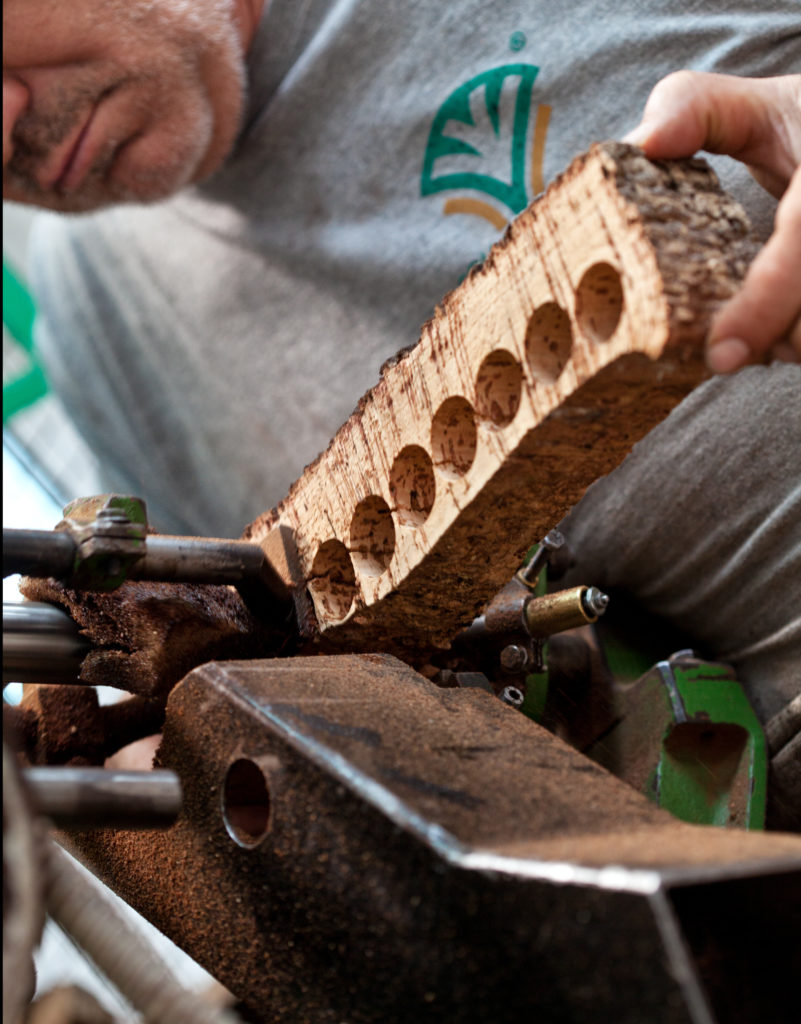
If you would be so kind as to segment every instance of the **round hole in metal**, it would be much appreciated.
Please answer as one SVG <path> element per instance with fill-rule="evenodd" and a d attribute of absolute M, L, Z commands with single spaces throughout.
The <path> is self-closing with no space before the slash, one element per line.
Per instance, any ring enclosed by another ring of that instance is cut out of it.
<path fill-rule="evenodd" d="M 262 771 L 255 762 L 247 758 L 239 758 L 229 766 L 224 783 L 222 797 L 222 812 L 227 831 L 233 840 L 242 847 L 253 848 L 262 841 L 269 828 L 271 804 L 267 781 Z"/>

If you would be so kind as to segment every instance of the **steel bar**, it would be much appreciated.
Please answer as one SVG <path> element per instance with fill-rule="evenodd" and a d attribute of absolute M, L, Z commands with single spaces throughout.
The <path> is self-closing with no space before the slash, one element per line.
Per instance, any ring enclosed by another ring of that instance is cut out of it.
<path fill-rule="evenodd" d="M 3 683 L 14 682 L 66 683 L 71 684 L 79 683 L 78 675 L 81 662 L 92 645 L 80 634 L 78 626 L 67 613 L 52 605 L 35 602 L 3 603 Z"/>
<path fill-rule="evenodd" d="M 149 535 L 146 540 L 146 554 L 131 570 L 129 578 L 154 581 L 221 584 L 235 584 L 243 580 L 258 578 L 263 569 L 264 553 L 258 544 L 242 541 L 173 536 Z M 70 533 L 57 531 L 3 529 L 4 575 L 18 573 L 34 576 L 52 576 L 59 578 L 69 575 L 73 568 L 77 545 Z"/>
<path fill-rule="evenodd" d="M 198 584 L 237 585 L 246 603 L 259 616 L 285 618 L 291 615 L 294 607 L 287 586 L 269 562 L 258 544 L 239 540 L 157 535 L 147 535 L 144 555 L 126 570 L 127 579 Z M 50 576 L 66 580 L 72 575 L 79 554 L 75 540 L 66 532 L 5 529 L 3 533 L 4 555 L 4 575 L 19 573 L 36 577 Z"/>
<path fill-rule="evenodd" d="M 3 576 L 18 574 L 36 576 L 52 576 L 59 578 L 69 575 L 73 569 L 77 546 L 73 538 L 66 532 L 16 529 L 3 529 Z"/>
<path fill-rule="evenodd" d="M 189 537 L 151 535 L 146 538 L 146 556 L 132 569 L 131 578 L 172 582 L 222 584 L 235 584 L 243 580 L 258 576 L 265 556 L 257 544 L 233 540 L 204 539 Z"/>
<path fill-rule="evenodd" d="M 145 556 L 130 569 L 129 578 L 134 579 L 203 584 L 235 585 L 245 603 L 257 617 L 267 620 L 276 619 L 289 621 L 295 609 L 287 586 L 267 559 L 259 545 L 248 541 L 153 535 L 147 538 Z"/>
<path fill-rule="evenodd" d="M 129 829 L 168 827 L 173 823 L 181 808 L 182 796 L 178 776 L 172 771 L 164 770 L 142 771 L 118 771 L 101 768 L 83 767 L 38 766 L 25 768 L 22 773 L 24 783 L 36 809 L 58 826 L 67 828 L 110 827 Z"/>
<path fill-rule="evenodd" d="M 163 958 L 102 890 L 52 841 L 45 845 L 47 883 L 46 902 L 49 915 L 79 946 L 149 1024 L 238 1024 L 240 1018 L 232 1011 L 215 1006 L 199 993 L 180 984 L 165 964 Z"/>

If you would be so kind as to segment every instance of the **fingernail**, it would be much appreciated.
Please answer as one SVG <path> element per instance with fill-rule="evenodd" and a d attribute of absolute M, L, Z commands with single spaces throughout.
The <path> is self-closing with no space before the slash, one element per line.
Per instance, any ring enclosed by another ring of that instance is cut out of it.
<path fill-rule="evenodd" d="M 739 338 L 727 338 L 716 342 L 708 347 L 706 354 L 706 361 L 709 368 L 716 373 L 730 373 L 744 366 L 749 360 L 751 353 L 749 346 Z"/>

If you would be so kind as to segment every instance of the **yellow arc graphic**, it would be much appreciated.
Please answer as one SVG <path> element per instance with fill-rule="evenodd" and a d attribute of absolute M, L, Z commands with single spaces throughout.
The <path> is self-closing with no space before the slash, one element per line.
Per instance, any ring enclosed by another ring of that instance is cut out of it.
<path fill-rule="evenodd" d="M 549 105 L 540 104 L 537 109 L 531 153 L 531 165 L 530 180 L 533 197 L 539 195 L 544 189 L 544 175 L 543 170 L 545 143 L 552 109 Z M 473 198 L 464 197 L 447 199 L 443 207 L 443 215 L 464 214 L 478 216 L 486 220 L 498 230 L 504 229 L 508 223 L 506 217 L 490 203 Z"/>
<path fill-rule="evenodd" d="M 478 216 L 488 221 L 499 230 L 505 228 L 507 221 L 501 212 L 488 203 L 477 199 L 465 197 L 448 199 L 443 206 L 444 215 L 461 214 L 468 214 Z"/>

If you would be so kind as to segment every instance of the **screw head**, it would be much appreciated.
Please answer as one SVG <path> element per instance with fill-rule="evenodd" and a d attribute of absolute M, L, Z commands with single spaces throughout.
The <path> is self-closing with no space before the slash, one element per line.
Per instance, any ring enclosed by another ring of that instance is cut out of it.
<path fill-rule="evenodd" d="M 529 655 L 527 650 L 520 645 L 510 644 L 503 648 L 500 654 L 500 664 L 506 671 L 513 672 L 519 672 L 524 671 L 528 664 L 529 660 Z"/>
<path fill-rule="evenodd" d="M 550 551 L 555 551 L 561 548 L 565 543 L 564 535 L 558 529 L 554 528 L 546 534 L 541 543 L 543 547 L 544 547 Z"/>

